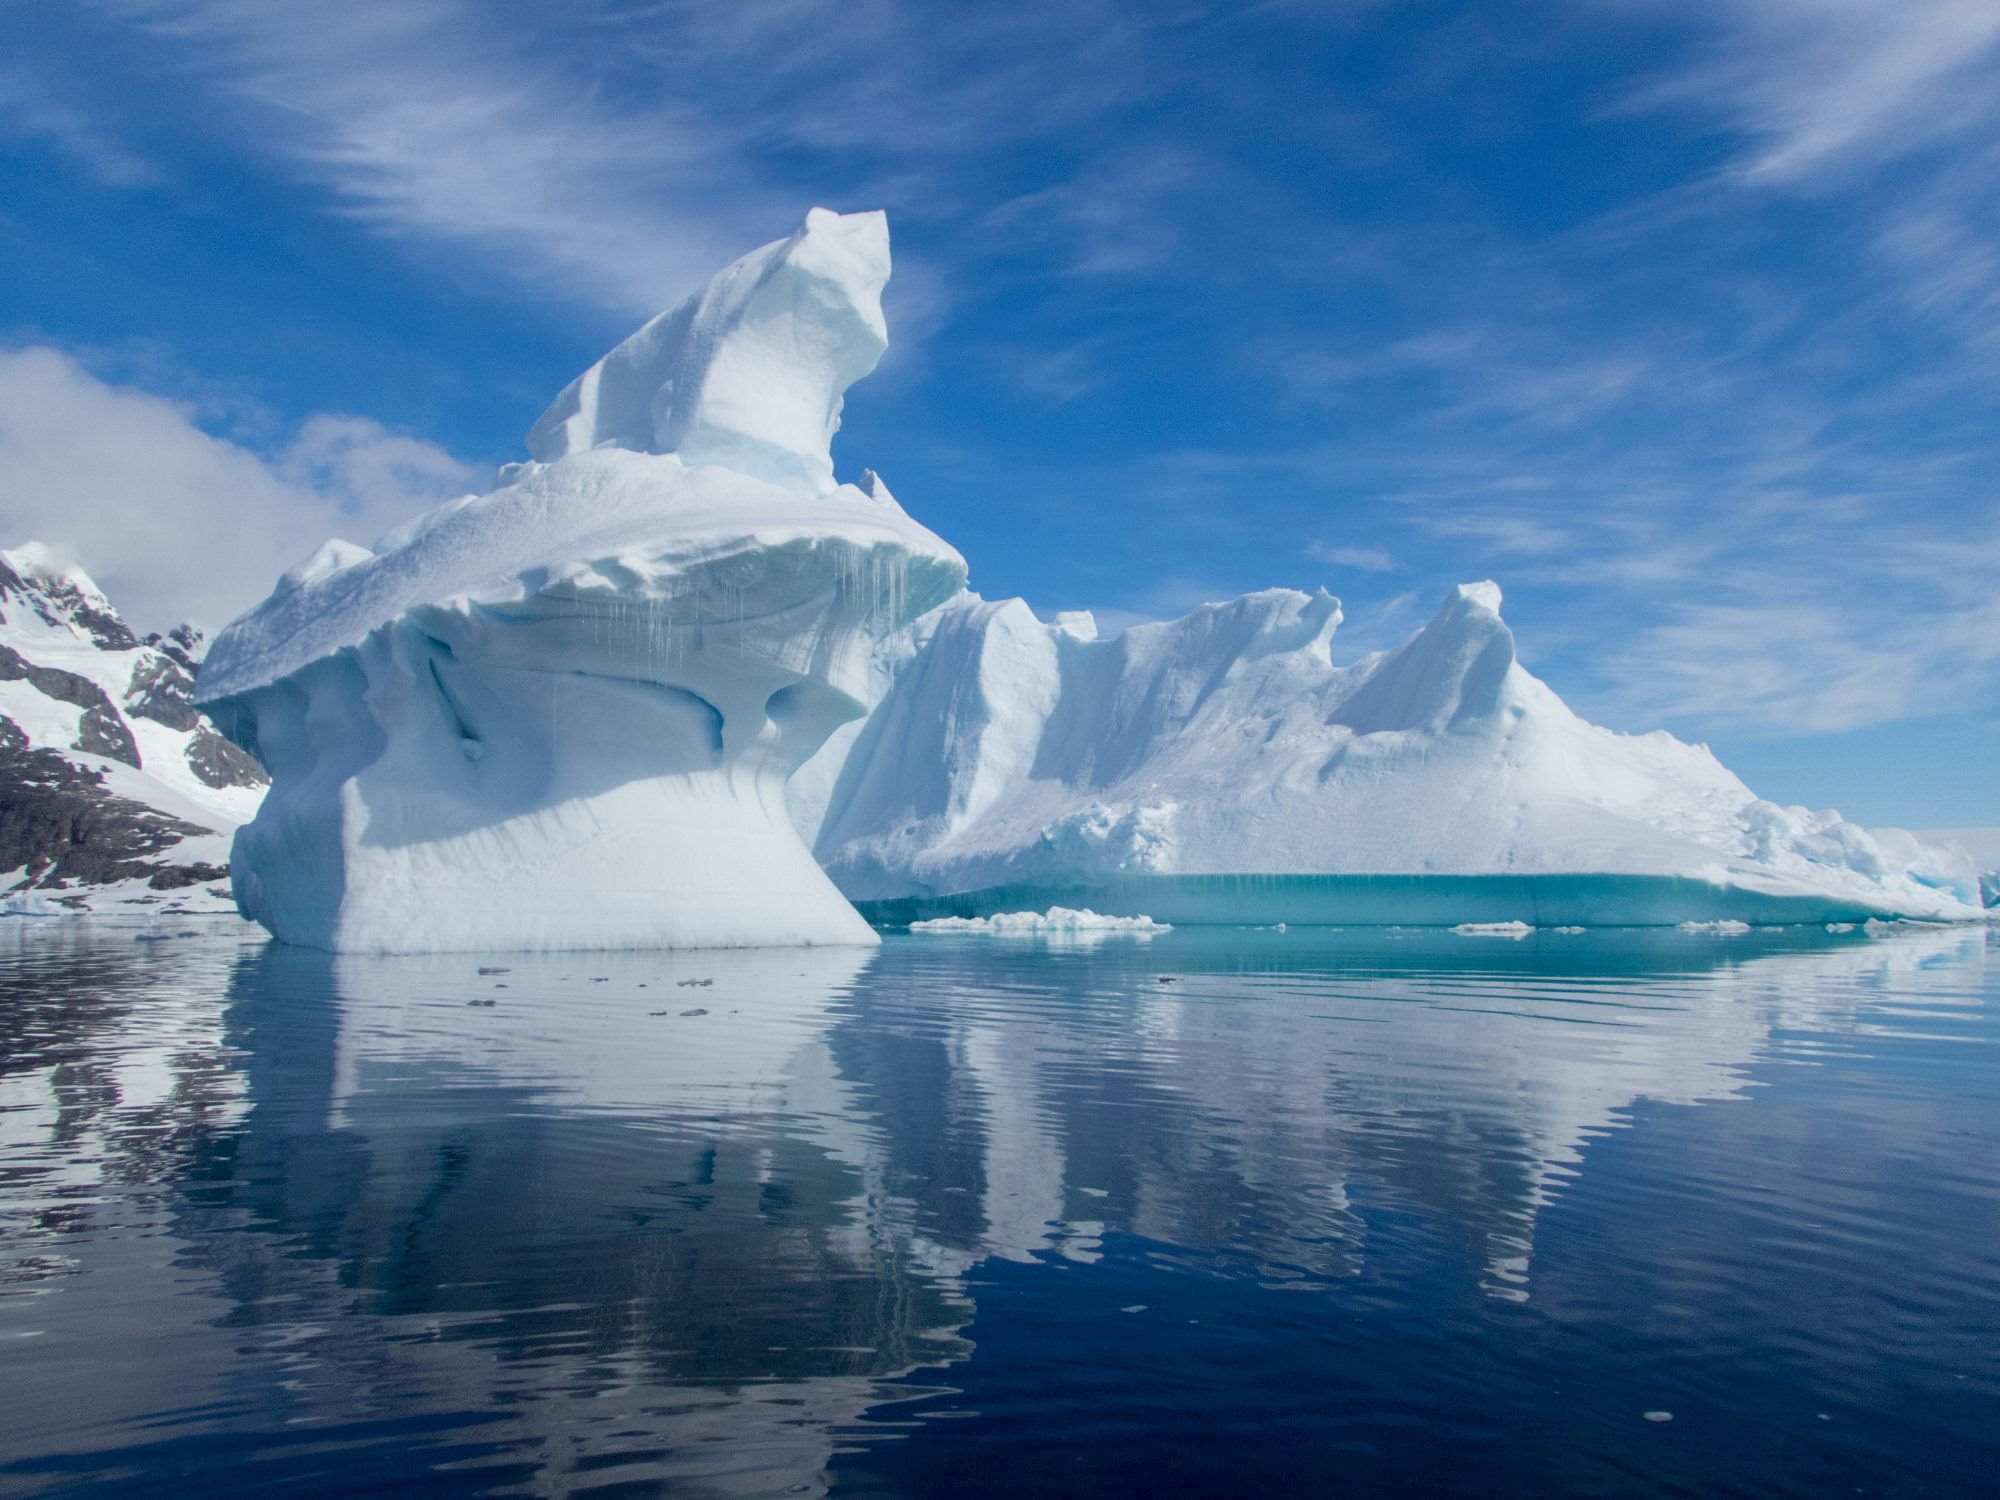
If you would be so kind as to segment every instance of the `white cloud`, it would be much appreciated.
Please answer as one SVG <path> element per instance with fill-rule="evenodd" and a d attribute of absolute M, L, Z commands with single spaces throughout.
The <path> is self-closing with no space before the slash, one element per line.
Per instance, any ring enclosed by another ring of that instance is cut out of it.
<path fill-rule="evenodd" d="M 817 197 L 840 209 L 883 207 L 968 224 L 986 207 L 970 160 L 1023 138 L 1072 137 L 1085 123 L 1146 96 L 1151 19 L 1134 19 L 1112 0 L 1079 0 L 1057 12 L 966 11 L 942 29 L 923 8 L 900 0 L 788 0 L 780 5 L 582 3 L 568 8 L 515 7 L 502 24 L 473 0 L 273 7 L 260 0 L 115 0 L 116 12 L 149 31 L 153 64 L 177 86 L 200 90 L 220 128 L 285 171 L 326 188 L 347 212 L 391 236 L 472 250 L 552 296 L 633 314 L 657 312 L 744 249 L 788 231 Z M 1062 218 L 1078 267 L 1094 269 L 1151 241 L 1121 234 L 1074 196 Z M 1154 198 L 1168 189 L 1156 167 L 1143 175 Z M 1111 196 L 1134 190 L 1123 162 Z M 973 236 L 967 254 L 988 252 L 992 236 Z M 934 285 L 918 289 L 917 303 L 937 301 Z"/>
<path fill-rule="evenodd" d="M 457 0 L 412 0 L 393 6 L 343 5 L 275 8 L 231 0 L 128 0 L 123 10 L 158 34 L 161 63 L 211 87 L 252 147 L 331 190 L 346 211 L 390 234 L 473 248 L 522 278 L 545 283 L 560 296 L 629 313 L 655 312 L 743 249 L 787 231 L 809 204 L 760 188 L 733 168 L 732 137 L 650 91 L 638 102 L 613 106 L 599 83 L 519 54 L 517 28 L 494 24 Z"/>
<path fill-rule="evenodd" d="M 1307 544 L 1303 551 L 1309 558 L 1335 566 L 1367 572 L 1386 572 L 1395 570 L 1398 564 L 1386 548 L 1376 547 L 1338 546 L 1315 540 Z"/>
<path fill-rule="evenodd" d="M 202 430 L 187 403 L 101 380 L 61 349 L 34 347 L 0 352 L 0 529 L 6 543 L 38 539 L 76 557 L 140 630 L 161 629 L 187 617 L 212 630 L 267 593 L 277 574 L 335 533 L 366 542 L 440 498 L 477 485 L 484 475 L 433 445 L 356 416 L 322 415 L 309 418 L 289 441 L 268 455 Z"/>
<path fill-rule="evenodd" d="M 1694 603 L 1677 610 L 1666 623 L 1643 629 L 1619 650 L 1620 666 L 1630 677 L 1623 700 L 1633 708 L 1704 724 L 1793 734 L 1832 733 L 1905 718 L 1964 710 L 1991 687 L 1993 666 L 2000 660 L 2000 601 L 1900 618 L 1864 614 L 1794 597 L 1768 603 Z"/>

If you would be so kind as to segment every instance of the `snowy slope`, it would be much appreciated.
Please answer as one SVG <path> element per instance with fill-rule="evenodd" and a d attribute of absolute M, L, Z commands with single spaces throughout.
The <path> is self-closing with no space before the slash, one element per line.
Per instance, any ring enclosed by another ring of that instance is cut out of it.
<path fill-rule="evenodd" d="M 231 833 L 254 814 L 268 782 L 260 766 L 221 736 L 194 707 L 191 690 L 202 639 L 186 626 L 169 636 L 138 639 L 87 574 L 32 542 L 0 554 L 0 887 L 9 911 L 234 909 L 221 887 Z"/>
<path fill-rule="evenodd" d="M 506 467 L 497 491 L 448 503 L 368 548 L 332 541 L 281 579 L 271 597 L 222 632 L 201 673 L 198 693 L 230 736 L 271 766 L 274 790 L 235 844 L 234 883 L 245 910 L 288 941 L 349 951 L 717 946 L 874 942 L 874 935 L 817 868 L 785 812 L 785 781 L 841 723 L 864 714 L 873 645 L 960 590 L 966 573 L 957 552 L 912 520 L 876 479 L 835 486 L 828 447 L 847 384 L 874 366 L 887 342 L 878 299 L 890 267 L 883 216 L 813 211 L 796 233 L 729 266 L 688 303 L 650 323 L 568 387 L 529 435 L 536 461 Z"/>
<path fill-rule="evenodd" d="M 1762 802 L 1706 750 L 1663 734 L 1623 735 L 1584 722 L 1520 665 L 1492 583 L 1453 589 L 1432 621 L 1399 650 L 1338 665 L 1332 648 L 1341 608 L 1328 594 L 1269 589 L 1102 640 L 1079 618 L 1043 624 L 1022 601 L 988 602 L 968 593 L 926 619 L 877 661 L 881 700 L 844 755 L 805 768 L 795 802 L 835 883 L 856 899 L 1196 876 L 1625 877 L 1690 880 L 1721 893 L 1714 910 L 1670 914 L 1727 916 L 1731 891 L 1823 903 L 1832 911 L 1970 916 L 1977 889 L 1968 860 L 1896 832 L 1868 833 L 1837 816 Z M 1590 919 L 1649 920 L 1647 886 L 1626 881 L 1619 896 L 1585 901 Z"/>

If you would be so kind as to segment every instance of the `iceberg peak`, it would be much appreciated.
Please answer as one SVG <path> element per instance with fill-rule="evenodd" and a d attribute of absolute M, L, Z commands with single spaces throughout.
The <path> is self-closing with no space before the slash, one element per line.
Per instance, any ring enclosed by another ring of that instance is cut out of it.
<path fill-rule="evenodd" d="M 307 557 L 282 574 L 276 587 L 278 592 L 291 592 L 372 558 L 376 554 L 370 549 L 334 536 L 326 540 Z"/>
<path fill-rule="evenodd" d="M 794 234 L 752 252 L 718 272 L 701 291 L 643 325 L 565 388 L 531 429 L 526 440 L 531 456 L 544 463 L 598 447 L 678 455 L 685 464 L 724 466 L 780 486 L 825 493 L 835 488 L 830 450 L 847 387 L 874 369 L 888 343 L 880 296 L 891 272 L 887 217 L 879 211 L 845 214 L 814 207 Z"/>

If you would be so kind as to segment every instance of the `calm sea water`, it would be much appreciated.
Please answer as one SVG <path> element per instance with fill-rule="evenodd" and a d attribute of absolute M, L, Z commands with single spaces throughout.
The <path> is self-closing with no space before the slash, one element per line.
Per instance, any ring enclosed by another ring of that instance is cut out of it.
<path fill-rule="evenodd" d="M 893 935 L 879 951 L 344 960 L 271 946 L 232 926 L 149 931 L 21 921 L 0 930 L 0 1490 L 101 1494 L 602 1493 L 940 1495 L 1346 1493 L 1797 1495 L 1993 1493 L 2000 1476 L 2000 948 L 1986 931 L 1541 934 L 1521 942 L 1429 932 L 1192 930 L 1085 945 Z"/>

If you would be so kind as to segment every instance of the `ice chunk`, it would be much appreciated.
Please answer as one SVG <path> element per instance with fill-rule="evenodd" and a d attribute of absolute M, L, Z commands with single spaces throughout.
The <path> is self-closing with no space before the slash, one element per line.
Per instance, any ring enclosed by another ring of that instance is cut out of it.
<path fill-rule="evenodd" d="M 949 934 L 953 933 L 1004 936 L 1070 936 L 1082 933 L 1098 933 L 1149 936 L 1172 931 L 1170 924 L 1155 922 L 1148 916 L 1109 916 L 1090 911 L 1056 906 L 1044 912 L 1014 912 L 974 918 L 948 917 L 911 922 L 910 931 L 918 933 Z"/>
<path fill-rule="evenodd" d="M 765 479 L 822 492 L 834 488 L 829 443 L 839 425 L 844 391 L 877 365 L 888 340 L 879 298 L 891 272 L 886 216 L 877 212 L 844 215 L 815 207 L 794 235 L 752 252 L 726 268 L 686 302 L 650 321 L 566 387 L 530 431 L 526 446 L 543 463 L 602 446 L 678 456 L 689 465 L 718 464 Z"/>
<path fill-rule="evenodd" d="M 1713 920 L 1689 920 L 1678 923 L 1678 930 L 1685 933 L 1724 936 L 1736 936 L 1746 934 L 1752 930 L 1749 923 L 1733 919 Z"/>
<path fill-rule="evenodd" d="M 1535 926 L 1518 920 L 1496 922 L 1469 922 L 1457 924 L 1451 929 L 1460 936 L 1484 936 L 1517 939 L 1525 938 L 1535 932 Z"/>

